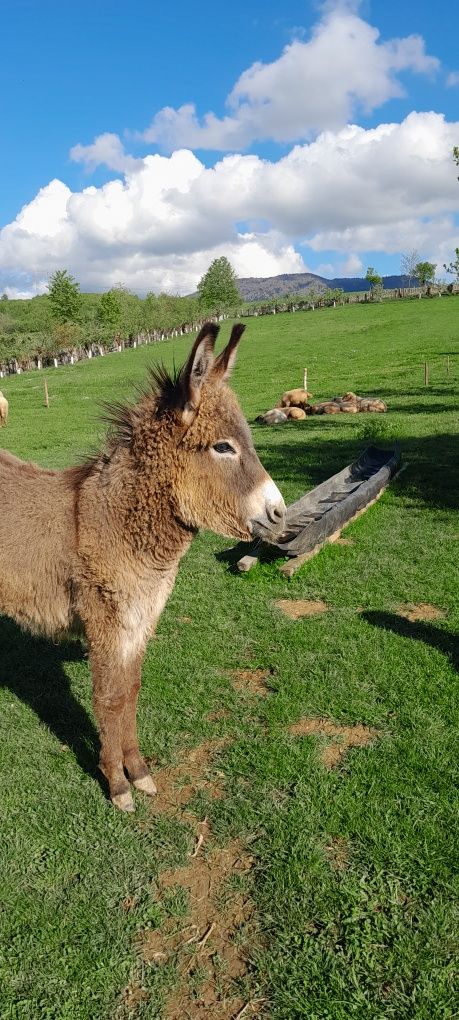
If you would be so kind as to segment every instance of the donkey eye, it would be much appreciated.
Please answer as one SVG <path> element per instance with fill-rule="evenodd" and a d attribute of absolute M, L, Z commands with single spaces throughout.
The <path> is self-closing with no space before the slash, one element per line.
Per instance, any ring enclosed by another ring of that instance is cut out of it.
<path fill-rule="evenodd" d="M 236 450 L 227 442 L 223 441 L 217 443 L 212 446 L 213 450 L 219 454 L 236 454 Z"/>

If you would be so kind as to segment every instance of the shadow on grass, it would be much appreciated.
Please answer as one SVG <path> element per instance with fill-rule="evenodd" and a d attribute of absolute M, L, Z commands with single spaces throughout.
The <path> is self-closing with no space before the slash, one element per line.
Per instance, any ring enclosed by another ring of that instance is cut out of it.
<path fill-rule="evenodd" d="M 410 402 L 414 398 L 410 395 L 395 397 L 391 403 L 391 411 L 406 415 L 410 415 L 433 414 L 437 415 L 450 413 L 453 408 L 450 401 L 449 403 L 435 403 L 429 402 L 425 404 L 418 402 L 414 403 Z"/>
<path fill-rule="evenodd" d="M 299 492 L 305 492 L 327 479 L 354 461 L 372 441 L 378 446 L 393 447 L 393 440 L 384 436 L 365 439 L 340 435 L 341 425 L 334 422 L 324 422 L 322 427 L 315 427 L 307 432 L 308 425 L 302 421 L 279 427 L 273 436 L 274 428 L 270 428 L 265 438 L 261 427 L 254 432 L 257 451 L 264 466 L 278 484 L 292 483 L 299 487 Z M 457 437 L 448 433 L 421 437 L 401 436 L 397 439 L 400 445 L 402 464 L 406 463 L 409 469 L 390 484 L 395 489 L 399 486 L 407 496 L 434 508 L 441 509 L 457 509 L 459 504 L 459 462 L 457 456 Z"/>
<path fill-rule="evenodd" d="M 84 651 L 79 641 L 68 639 L 56 644 L 44 638 L 25 633 L 10 619 L 0 616 L 0 686 L 8 689 L 35 712 L 38 717 L 54 734 L 60 742 L 72 749 L 82 770 L 98 781 L 99 785 L 105 790 L 104 780 L 97 768 L 99 738 L 93 722 L 84 708 L 76 699 L 71 690 L 68 678 L 63 667 L 65 662 L 84 660 Z"/>
<path fill-rule="evenodd" d="M 439 650 L 449 658 L 455 670 L 459 673 L 459 637 L 428 623 L 418 622 L 412 622 L 396 614 L 376 611 L 366 611 L 361 613 L 361 618 L 374 626 L 391 631 L 401 636 L 424 642 Z"/>
<path fill-rule="evenodd" d="M 277 561 L 278 563 L 283 557 L 279 553 L 275 547 L 270 548 L 268 545 L 264 545 L 258 538 L 251 542 L 239 542 L 234 546 L 216 553 L 215 557 L 217 561 L 228 564 L 229 573 L 239 574 L 240 572 L 237 566 L 238 561 L 243 557 L 248 555 L 257 557 L 261 563 Z"/>
<path fill-rule="evenodd" d="M 374 389 L 374 395 L 388 400 L 389 413 L 396 406 L 392 404 L 392 400 L 397 401 L 419 397 L 431 398 L 433 396 L 442 398 L 446 396 L 457 396 L 457 385 L 456 387 L 446 380 L 444 384 L 428 385 L 427 387 L 422 385 L 415 387 L 403 389 L 397 389 L 386 387 L 378 388 Z"/>

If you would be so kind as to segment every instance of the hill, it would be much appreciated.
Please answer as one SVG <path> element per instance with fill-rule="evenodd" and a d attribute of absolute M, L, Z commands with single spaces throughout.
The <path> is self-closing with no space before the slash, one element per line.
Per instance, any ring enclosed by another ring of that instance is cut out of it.
<path fill-rule="evenodd" d="M 286 294 L 301 293 L 310 290 L 322 291 L 328 289 L 341 289 L 347 292 L 365 291 L 369 289 L 368 281 L 364 278 L 340 278 L 328 279 L 312 273 L 297 273 L 295 274 L 281 274 L 276 276 L 263 278 L 238 278 L 237 284 L 241 297 L 246 301 L 265 300 Z M 406 286 L 406 278 L 401 276 L 388 276 L 383 278 L 383 285 L 386 290 Z M 418 281 L 412 281 L 413 285 Z"/>

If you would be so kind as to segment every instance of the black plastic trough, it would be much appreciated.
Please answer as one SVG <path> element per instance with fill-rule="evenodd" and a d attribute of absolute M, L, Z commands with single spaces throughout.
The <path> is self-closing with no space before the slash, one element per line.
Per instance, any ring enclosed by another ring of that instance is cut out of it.
<path fill-rule="evenodd" d="M 309 492 L 287 508 L 285 533 L 270 548 L 278 549 L 280 554 L 295 557 L 308 553 L 324 543 L 333 535 L 338 532 L 360 511 L 366 508 L 388 484 L 400 461 L 400 453 L 398 449 L 386 450 L 370 445 L 357 460 Z"/>

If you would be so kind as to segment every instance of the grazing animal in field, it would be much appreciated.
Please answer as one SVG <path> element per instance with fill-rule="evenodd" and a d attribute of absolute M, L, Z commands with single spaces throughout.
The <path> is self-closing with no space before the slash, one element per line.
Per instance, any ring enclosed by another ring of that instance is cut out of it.
<path fill-rule="evenodd" d="M 307 404 L 312 395 L 307 390 L 300 388 L 299 388 L 284 392 L 282 396 L 280 406 L 283 407 L 288 407 L 295 406 L 300 408 Z"/>
<path fill-rule="evenodd" d="M 7 424 L 9 408 L 9 405 L 7 400 L 0 389 L 0 427 Z"/>
<path fill-rule="evenodd" d="M 288 419 L 301 420 L 306 418 L 306 411 L 302 408 L 295 406 L 290 407 L 286 408 L 285 412 Z"/>
<path fill-rule="evenodd" d="M 284 411 L 279 408 L 273 408 L 264 413 L 264 414 L 257 417 L 256 421 L 262 424 L 271 425 L 284 423 L 288 420 L 287 415 Z"/>
<path fill-rule="evenodd" d="M 174 585 L 179 563 L 200 526 L 245 541 L 257 536 L 275 539 L 284 528 L 285 506 L 279 490 L 260 463 L 237 399 L 226 384 L 244 326 L 236 325 L 224 350 L 215 358 L 214 348 L 218 327 L 208 322 L 201 330 L 182 369 L 171 377 L 162 367 L 151 370 L 151 384 L 135 406 L 113 406 L 110 412 L 111 428 L 105 450 L 81 466 L 61 471 L 46 470 L 23 462 L 6 452 L 0 452 L 0 611 L 23 625 L 52 636 L 82 626 L 88 642 L 93 684 L 93 704 L 101 734 L 100 768 L 107 779 L 112 803 L 126 812 L 134 809 L 129 782 L 151 796 L 157 789 L 137 745 L 136 708 L 145 648 Z"/>

